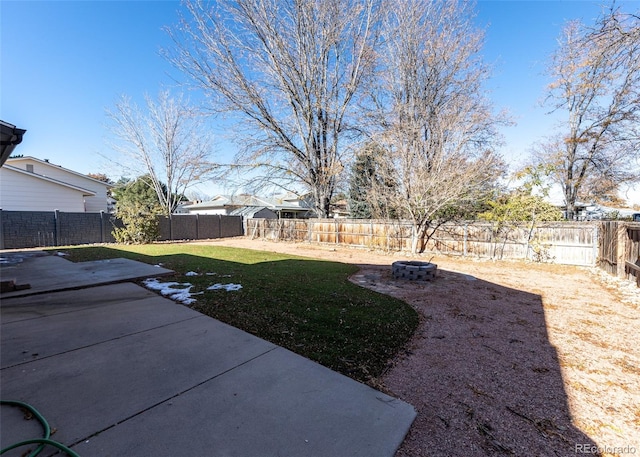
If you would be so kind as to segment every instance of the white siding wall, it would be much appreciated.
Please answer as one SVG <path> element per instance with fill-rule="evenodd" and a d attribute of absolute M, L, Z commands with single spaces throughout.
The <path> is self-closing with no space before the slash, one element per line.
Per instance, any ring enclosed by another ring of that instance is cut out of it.
<path fill-rule="evenodd" d="M 209 209 L 204 208 L 206 209 L 186 209 L 188 215 L 189 214 L 197 214 L 222 215 L 226 215 L 230 212 L 223 208 Z"/>
<path fill-rule="evenodd" d="M 9 211 L 52 211 L 57 209 L 63 212 L 85 212 L 83 193 L 50 182 L 2 167 L 0 171 L 0 208 Z"/>
<path fill-rule="evenodd" d="M 108 211 L 107 204 L 107 186 L 101 183 L 84 176 L 72 173 L 56 165 L 46 164 L 26 158 L 21 158 L 8 161 L 8 165 L 25 170 L 27 164 L 33 165 L 33 172 L 45 176 L 95 192 L 96 196 L 85 196 L 85 211 L 90 212 Z"/>

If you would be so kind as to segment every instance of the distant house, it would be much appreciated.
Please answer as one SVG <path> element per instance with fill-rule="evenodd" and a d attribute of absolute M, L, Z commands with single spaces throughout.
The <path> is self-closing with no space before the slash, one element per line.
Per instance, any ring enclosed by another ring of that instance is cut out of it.
<path fill-rule="evenodd" d="M 218 195 L 211 200 L 181 206 L 181 212 L 186 212 L 190 214 L 209 214 L 232 215 L 241 215 L 247 218 L 266 218 L 270 219 L 281 218 L 307 218 L 312 216 L 313 212 L 307 201 L 296 196 L 289 195 L 266 198 L 244 194 L 236 196 Z"/>
<path fill-rule="evenodd" d="M 237 216 L 241 216 L 246 218 L 278 219 L 278 214 L 274 211 L 264 206 L 245 206 L 232 211 L 229 215 Z"/>
<path fill-rule="evenodd" d="M 5 163 L 0 169 L 0 206 L 1 210 L 22 211 L 49 211 L 58 210 L 64 212 L 92 212 L 109 211 L 107 191 L 111 186 L 104 182 L 94 179 L 82 174 L 33 157 L 8 158 Z"/>
<path fill-rule="evenodd" d="M 331 204 L 330 211 L 330 217 L 338 219 L 339 218 L 349 218 L 351 215 L 348 205 L 348 201 L 345 199 L 341 199 Z"/>

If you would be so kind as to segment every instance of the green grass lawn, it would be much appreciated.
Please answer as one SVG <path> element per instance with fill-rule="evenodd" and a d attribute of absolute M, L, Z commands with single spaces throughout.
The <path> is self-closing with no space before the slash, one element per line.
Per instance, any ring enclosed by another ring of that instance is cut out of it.
<path fill-rule="evenodd" d="M 193 284 L 192 292 L 205 292 L 192 296 L 198 301 L 191 305 L 196 310 L 291 350 L 360 381 L 371 382 L 382 373 L 388 362 L 404 345 L 417 327 L 418 316 L 415 310 L 403 302 L 354 285 L 346 279 L 358 269 L 351 265 L 260 251 L 213 246 L 174 244 L 154 244 L 133 246 L 115 245 L 108 247 L 73 247 L 64 249 L 71 261 L 80 261 L 124 257 L 152 264 L 162 263 L 164 267 L 176 271 L 175 276 L 160 280 Z M 232 283 L 242 285 L 242 289 L 235 291 L 205 289 L 215 283 Z M 188 272 L 197 272 L 199 276 L 184 276 Z"/>

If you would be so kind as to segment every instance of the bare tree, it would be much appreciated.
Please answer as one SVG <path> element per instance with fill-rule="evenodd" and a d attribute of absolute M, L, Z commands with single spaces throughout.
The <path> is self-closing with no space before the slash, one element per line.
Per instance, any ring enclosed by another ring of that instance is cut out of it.
<path fill-rule="evenodd" d="M 194 0 L 186 3 L 190 17 L 182 21 L 181 27 L 170 32 L 176 44 L 175 50 L 169 57 L 176 67 L 188 74 L 193 82 L 207 94 L 211 112 L 232 114 L 238 122 L 235 127 L 244 149 L 236 158 L 237 164 L 266 170 L 262 177 L 285 187 L 290 183 L 299 183 L 312 193 L 319 216 L 327 216 L 338 176 L 343 170 L 341 142 L 347 130 L 347 117 L 373 62 L 373 49 L 376 38 L 374 25 L 376 13 L 374 0 L 222 0 L 212 3 Z"/>
<path fill-rule="evenodd" d="M 478 54 L 483 43 L 483 34 L 472 26 L 472 6 L 467 2 L 452 0 L 408 0 L 392 4 L 383 25 L 385 44 L 379 51 L 380 62 L 378 88 L 373 92 L 375 109 L 369 116 L 376 128 L 373 135 L 389 153 L 382 158 L 387 164 L 378 168 L 394 174 L 388 179 L 396 184 L 387 199 L 406 218 L 412 222 L 414 231 L 412 249 L 414 253 L 423 249 L 424 241 L 430 237 L 438 226 L 475 203 L 491 190 L 492 184 L 501 174 L 502 161 L 490 150 L 496 139 L 496 127 L 505 118 L 494 114 L 488 101 L 483 95 L 482 85 L 489 73 Z"/>
<path fill-rule="evenodd" d="M 563 187 L 568 219 L 576 218 L 576 202 L 578 198 L 599 199 L 601 193 L 609 193 L 616 190 L 621 184 L 638 181 L 640 177 L 639 167 L 640 149 L 640 18 L 612 8 L 602 14 L 592 29 L 577 21 L 566 24 L 559 42 L 559 47 L 552 57 L 549 72 L 553 80 L 549 87 L 548 99 L 554 111 L 566 113 L 567 119 L 560 127 L 559 132 L 539 148 L 538 159 L 554 165 L 556 181 Z"/>
<path fill-rule="evenodd" d="M 118 158 L 109 158 L 126 172 L 138 177 L 144 176 L 149 181 L 148 185 L 155 190 L 164 213 L 169 216 L 177 205 L 187 189 L 192 185 L 210 179 L 217 167 L 210 159 L 212 152 L 212 140 L 207 129 L 203 127 L 201 118 L 180 98 L 172 98 L 167 91 L 162 91 L 156 102 L 146 95 L 146 111 L 142 110 L 127 97 L 123 96 L 113 109 L 106 111 L 110 121 L 109 128 L 112 135 L 112 146 L 119 154 Z"/>

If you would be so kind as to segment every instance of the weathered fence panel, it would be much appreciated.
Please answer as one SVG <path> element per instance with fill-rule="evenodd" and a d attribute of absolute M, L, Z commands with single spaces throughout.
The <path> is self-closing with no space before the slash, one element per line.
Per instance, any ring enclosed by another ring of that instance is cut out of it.
<path fill-rule="evenodd" d="M 598 262 L 598 266 L 609 274 L 635 281 L 640 286 L 640 223 L 625 222 L 617 221 L 607 221 L 601 223 L 600 231 L 601 231 L 599 247 Z"/>
<path fill-rule="evenodd" d="M 111 242 L 115 241 L 112 234 L 114 227 L 122 227 L 121 221 L 106 213 L 66 213 L 57 211 L 47 212 L 23 211 L 0 211 L 0 249 L 13 249 Z M 221 215 L 174 215 L 170 218 L 160 216 L 159 223 L 160 240 L 189 240 L 239 236 L 244 235 L 242 217 Z"/>
<path fill-rule="evenodd" d="M 630 280 L 635 280 L 637 286 L 640 287 L 640 224 L 636 223 L 637 224 L 626 224 L 625 231 L 626 237 L 623 237 L 625 245 L 624 252 L 625 265 L 624 268 L 624 276 Z"/>
<path fill-rule="evenodd" d="M 616 275 L 618 274 L 618 229 L 619 223 L 616 221 L 606 221 L 601 223 L 601 233 L 599 243 L 598 262 L 598 266 L 609 274 Z"/>
<path fill-rule="evenodd" d="M 598 253 L 598 226 L 591 223 L 557 223 L 532 226 L 528 224 L 512 224 L 507 227 L 498 227 L 489 223 L 468 222 L 461 224 L 445 224 L 437 228 L 424 247 L 427 252 L 490 258 L 522 259 L 579 265 L 595 265 Z M 329 244 L 340 244 L 392 251 L 409 251 L 414 233 L 412 225 L 405 221 L 352 220 L 347 219 L 247 219 L 245 223 L 247 235 L 253 238 L 294 241 L 304 241 Z"/>

